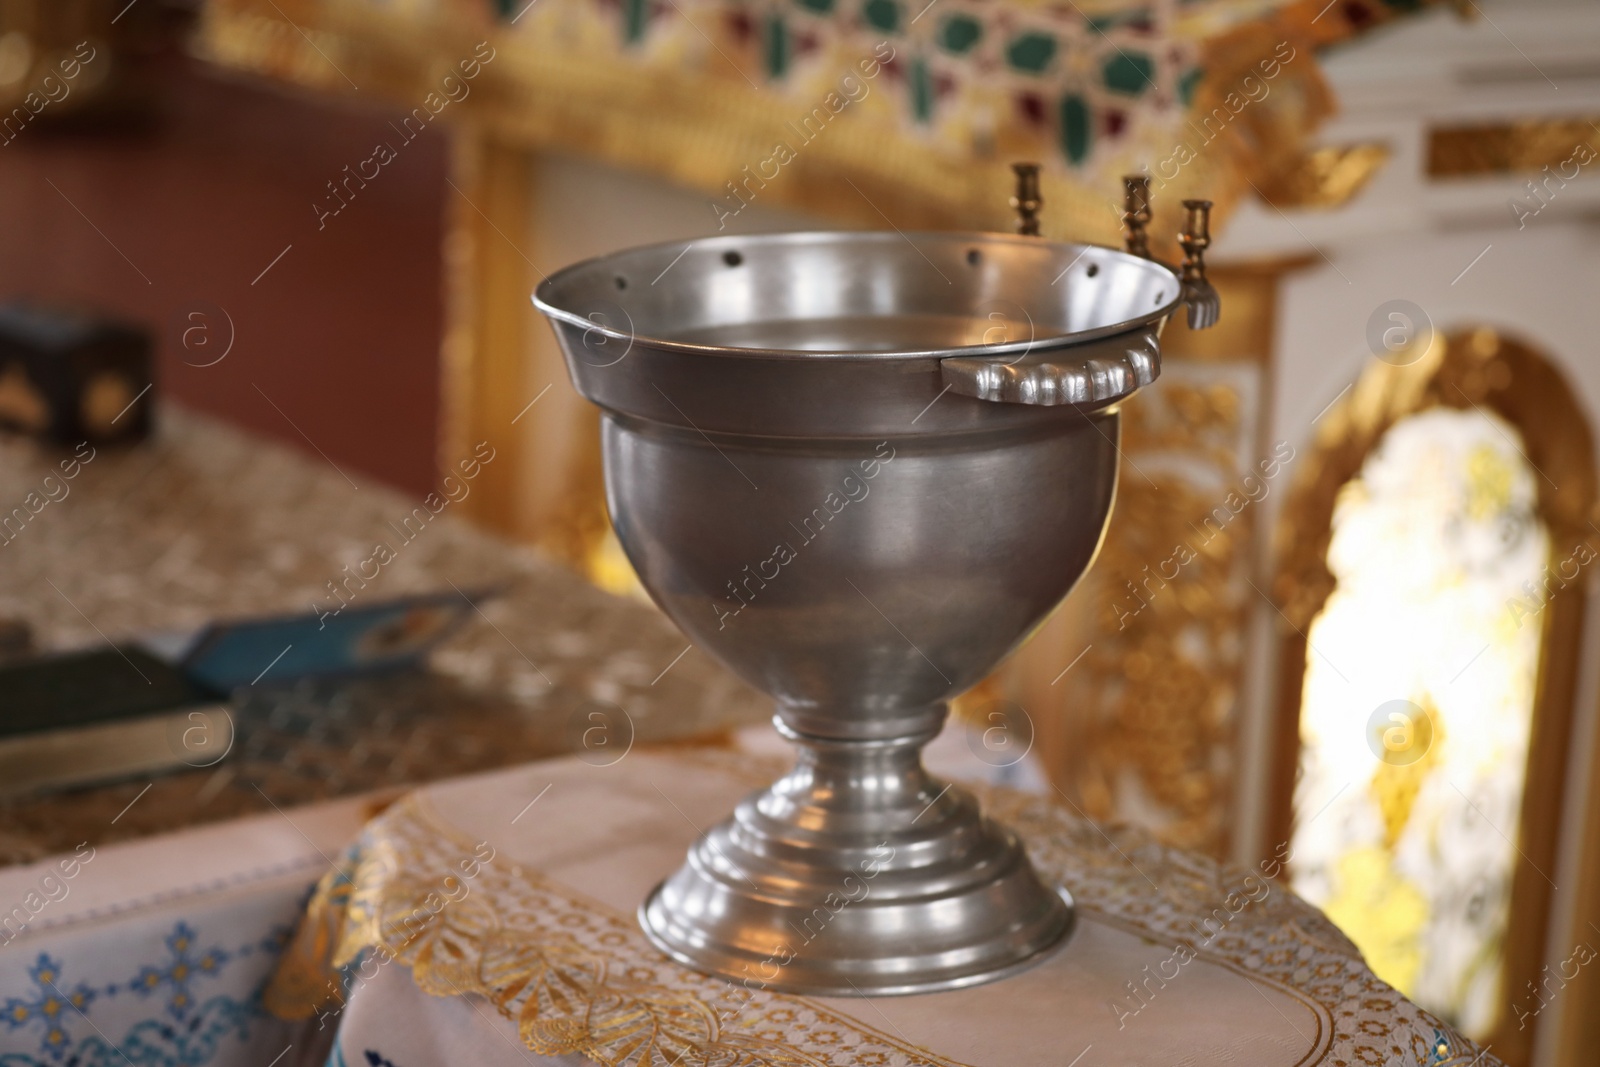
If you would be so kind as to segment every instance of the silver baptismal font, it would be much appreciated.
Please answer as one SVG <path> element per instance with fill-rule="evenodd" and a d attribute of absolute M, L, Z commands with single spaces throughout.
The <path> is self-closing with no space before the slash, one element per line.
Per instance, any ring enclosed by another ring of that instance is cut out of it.
<path fill-rule="evenodd" d="M 756 988 L 845 996 L 942 990 L 994 979 L 1030 964 L 1068 935 L 1074 914 L 1068 890 L 1043 884 L 1014 834 L 983 816 L 970 793 L 930 777 L 919 754 L 945 723 L 949 700 L 978 682 L 1062 600 L 1097 553 L 1117 481 L 1118 405 L 1158 376 L 1162 326 L 1184 304 L 1194 327 L 1214 323 L 1218 304 L 1203 269 L 1208 203 L 1190 200 L 1181 271 L 1147 257 L 1148 189 L 1129 180 L 1129 251 L 994 233 L 809 232 L 716 237 L 623 251 L 559 270 L 538 287 L 533 302 L 552 320 L 577 391 L 600 407 L 606 498 L 616 533 L 644 587 L 691 641 L 776 700 L 776 727 L 798 751 L 794 769 L 708 830 L 640 907 L 641 926 L 658 947 L 684 964 Z M 1018 165 L 1020 230 L 1030 234 L 1039 204 L 1035 171 Z"/>

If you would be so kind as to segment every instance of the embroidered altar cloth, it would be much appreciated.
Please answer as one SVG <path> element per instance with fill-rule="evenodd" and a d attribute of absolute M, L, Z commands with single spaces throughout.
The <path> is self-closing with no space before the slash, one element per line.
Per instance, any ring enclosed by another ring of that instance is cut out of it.
<path fill-rule="evenodd" d="M 291 1024 L 262 1012 L 261 993 L 310 893 L 343 843 L 359 831 L 367 811 L 361 800 L 342 799 L 119 844 L 84 842 L 71 851 L 0 871 L 0 1067 L 301 1067 L 299 1052 L 312 1044 Z"/>
<path fill-rule="evenodd" d="M 1137 831 L 1098 827 L 1045 797 L 994 786 L 980 789 L 987 811 L 1019 832 L 1044 877 L 1071 888 L 1079 912 L 1069 941 L 1034 967 L 1002 981 L 953 992 L 869 999 L 803 997 L 706 976 L 667 960 L 639 932 L 633 912 L 654 883 L 681 863 L 685 848 L 747 793 L 769 781 L 777 768 L 726 749 L 635 751 L 606 766 L 578 756 L 431 785 L 398 801 L 373 821 L 322 880 L 263 998 L 266 1009 L 332 1035 L 329 1064 L 398 1067 L 435 1063 L 600 1063 L 617 1067 L 863 1065 L 874 1067 L 1251 1063 L 1263 1067 L 1322 1064 L 1467 1065 L 1499 1062 L 1374 977 L 1338 930 L 1276 880 L 1270 859 L 1261 870 L 1240 870 L 1157 844 Z"/>

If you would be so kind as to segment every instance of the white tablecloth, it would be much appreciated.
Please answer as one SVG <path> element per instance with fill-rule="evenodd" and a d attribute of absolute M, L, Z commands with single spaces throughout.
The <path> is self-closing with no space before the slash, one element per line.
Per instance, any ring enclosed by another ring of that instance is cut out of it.
<path fill-rule="evenodd" d="M 736 987 L 666 961 L 639 934 L 632 912 L 650 886 L 677 865 L 695 835 L 772 774 L 772 764 L 747 750 L 636 751 L 606 767 L 572 757 L 433 784 L 386 807 L 373 799 L 337 801 L 74 854 L 0 872 L 0 1011 L 0 1067 L 428 1067 L 439 1064 L 785 1067 L 948 1067 L 1251 1064 L 1492 1065 L 1496 1063 L 1375 978 L 1327 921 L 1276 883 L 1157 845 L 1135 832 L 1098 828 L 1026 790 L 985 787 L 985 805 L 1022 834 L 1043 874 L 1072 888 L 1080 911 L 1071 940 L 1035 968 L 1004 981 L 957 992 L 870 1000 L 797 997 Z M 931 751 L 934 767 L 976 770 L 955 726 Z M 1041 787 L 1025 766 L 987 773 Z"/>
<path fill-rule="evenodd" d="M 266 1000 L 273 1010 L 337 1025 L 334 1067 L 416 1067 L 433 1064 L 575 1064 L 588 1060 L 622 1067 L 860 1065 L 867 1067 L 1104 1067 L 1108 1065 L 1247 1064 L 1257 1067 L 1350 1064 L 1428 1065 L 1497 1063 L 1373 976 L 1350 945 L 1321 915 L 1274 882 L 1157 845 L 1134 831 L 1101 830 L 1038 796 L 1002 789 L 985 789 L 986 806 L 1021 833 L 1043 875 L 1070 887 L 1079 906 L 1076 929 L 1062 948 L 1022 975 L 963 991 L 868 1000 L 792 996 L 739 986 L 679 967 L 656 952 L 636 929 L 634 909 L 654 883 L 680 863 L 689 842 L 771 774 L 740 753 L 680 750 L 636 753 L 610 767 L 563 759 L 431 785 L 397 803 L 369 825 L 343 872 L 326 878 Z M 326 992 L 342 983 L 350 995 L 342 1005 Z"/>

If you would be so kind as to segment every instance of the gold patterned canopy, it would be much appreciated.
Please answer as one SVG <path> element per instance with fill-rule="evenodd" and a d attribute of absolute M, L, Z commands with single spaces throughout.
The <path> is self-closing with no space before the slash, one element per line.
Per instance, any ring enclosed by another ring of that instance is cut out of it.
<path fill-rule="evenodd" d="M 1314 59 L 1317 50 L 1425 5 L 1425 0 L 1063 0 L 405 0 L 214 0 L 205 7 L 198 49 L 215 61 L 338 92 L 373 92 L 431 116 L 445 106 L 516 144 L 570 151 L 653 173 L 708 194 L 707 222 L 720 225 L 756 200 L 872 225 L 1005 228 L 1006 165 L 1017 158 L 1043 161 L 1047 235 L 1114 242 L 1122 173 L 1147 172 L 1155 189 L 1157 237 L 1175 232 L 1180 197 L 1208 196 L 1224 215 L 1248 191 L 1278 188 L 1304 159 L 1304 141 L 1333 106 Z M 486 53 L 494 57 L 467 77 L 462 64 Z"/>

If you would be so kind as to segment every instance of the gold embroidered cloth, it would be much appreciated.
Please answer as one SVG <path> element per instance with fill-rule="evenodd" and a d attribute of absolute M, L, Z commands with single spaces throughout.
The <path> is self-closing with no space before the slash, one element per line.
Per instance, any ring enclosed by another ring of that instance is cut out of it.
<path fill-rule="evenodd" d="M 773 993 L 697 974 L 660 956 L 637 929 L 630 910 L 698 833 L 762 780 L 751 775 L 750 758 L 701 750 L 634 753 L 607 767 L 570 758 L 427 787 L 381 814 L 320 885 L 265 997 L 275 1014 L 339 1024 L 339 1054 L 349 1063 L 368 1049 L 456 1034 L 450 1052 L 477 1062 L 511 1062 L 534 1057 L 581 1057 L 615 1067 L 666 1067 L 680 1063 L 790 1067 L 1069 1063 L 1244 1062 L 1261 1065 L 1364 1064 L 1462 1065 L 1498 1063 L 1371 975 L 1347 940 L 1314 910 L 1259 871 L 1241 871 L 1159 845 L 1137 831 L 1099 828 L 1040 797 L 1002 789 L 984 790 L 987 809 L 1021 833 L 1043 875 L 1070 887 L 1080 912 L 1068 944 L 1033 969 L 999 983 L 949 993 L 868 1000 L 824 999 Z"/>

